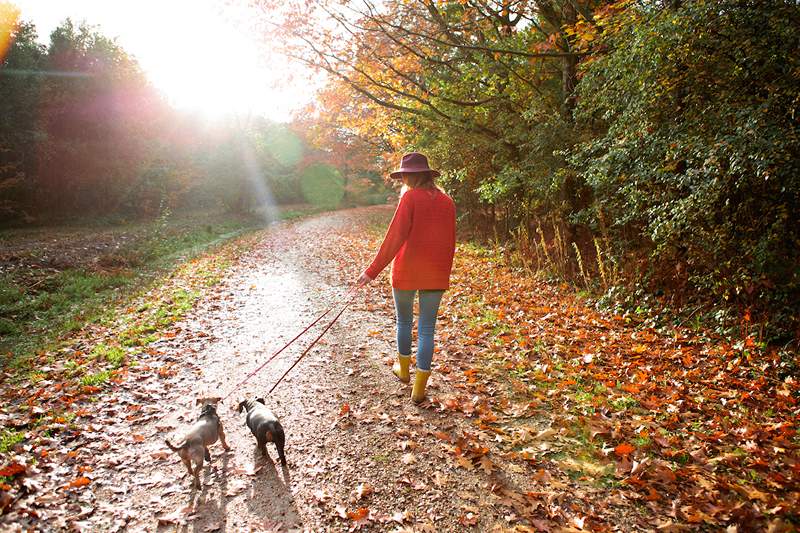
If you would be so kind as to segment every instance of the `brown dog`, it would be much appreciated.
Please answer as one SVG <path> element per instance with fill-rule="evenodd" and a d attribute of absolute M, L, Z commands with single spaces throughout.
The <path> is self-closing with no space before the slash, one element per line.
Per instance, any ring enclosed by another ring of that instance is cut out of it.
<path fill-rule="evenodd" d="M 197 420 L 185 435 L 182 444 L 174 446 L 168 440 L 164 441 L 170 449 L 178 453 L 190 475 L 194 475 L 194 483 L 196 487 L 200 488 L 199 474 L 205 460 L 211 461 L 208 447 L 219 439 L 226 451 L 230 449 L 226 443 L 223 428 L 214 405 L 205 403 Z M 196 465 L 195 470 L 191 469 L 193 461 Z"/>

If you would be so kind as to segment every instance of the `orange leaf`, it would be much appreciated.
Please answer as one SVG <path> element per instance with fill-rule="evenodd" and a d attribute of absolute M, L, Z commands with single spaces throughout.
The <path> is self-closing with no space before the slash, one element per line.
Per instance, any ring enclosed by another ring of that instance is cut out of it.
<path fill-rule="evenodd" d="M 617 446 L 616 446 L 614 450 L 617 455 L 621 457 L 625 457 L 629 455 L 634 451 L 635 451 L 635 447 L 627 443 L 623 443 Z"/>
<path fill-rule="evenodd" d="M 644 498 L 648 501 L 656 501 L 660 499 L 661 498 L 659 494 L 653 487 L 649 487 L 648 489 L 649 491 L 648 495 Z"/>
<path fill-rule="evenodd" d="M 345 403 L 346 404 L 343 404 L 340 410 L 339 417 L 343 416 L 349 413 L 350 412 L 350 408 L 349 404 Z"/>
<path fill-rule="evenodd" d="M 355 521 L 364 519 L 369 513 L 369 509 L 365 507 L 358 509 L 354 511 L 348 511 L 347 514 L 348 518 Z"/>
<path fill-rule="evenodd" d="M 74 488 L 85 486 L 89 484 L 90 480 L 86 477 L 79 477 L 63 486 L 65 489 Z"/>
<path fill-rule="evenodd" d="M 437 431 L 433 433 L 436 437 L 443 441 L 450 442 L 452 441 L 451 437 L 447 433 L 439 431 Z"/>

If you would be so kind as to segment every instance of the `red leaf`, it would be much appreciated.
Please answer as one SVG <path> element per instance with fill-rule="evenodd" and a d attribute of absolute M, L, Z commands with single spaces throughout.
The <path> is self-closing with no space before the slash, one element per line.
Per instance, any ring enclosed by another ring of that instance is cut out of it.
<path fill-rule="evenodd" d="M 16 462 L 12 462 L 11 464 L 0 469 L 0 476 L 7 477 L 12 477 L 20 473 L 25 472 L 26 469 L 24 465 Z"/>

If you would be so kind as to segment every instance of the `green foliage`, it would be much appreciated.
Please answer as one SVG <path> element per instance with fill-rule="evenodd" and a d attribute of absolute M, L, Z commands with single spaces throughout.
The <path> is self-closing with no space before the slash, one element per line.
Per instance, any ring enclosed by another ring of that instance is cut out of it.
<path fill-rule="evenodd" d="M 36 75 L 36 71 L 42 67 L 45 48 L 37 42 L 36 28 L 31 24 L 23 22 L 16 28 L 13 41 L 4 60 L 0 64 L 0 147 L 0 220 L 11 216 L 25 201 L 29 192 L 25 178 L 34 171 L 36 163 L 36 154 L 30 147 L 35 146 L 41 136 L 36 127 L 38 103 L 41 97 L 41 78 Z"/>
<path fill-rule="evenodd" d="M 4 428 L 0 433 L 0 453 L 7 453 L 13 449 L 15 445 L 25 440 L 25 436 L 24 432 Z"/>
<path fill-rule="evenodd" d="M 800 294 L 800 232 L 795 221 L 800 220 L 800 128 L 797 121 L 797 89 L 800 83 L 800 35 L 796 30 L 798 9 L 795 3 L 769 2 L 770 6 L 735 1 L 721 8 L 717 1 L 686 2 L 680 9 L 644 13 L 632 8 L 621 17 L 622 21 L 606 42 L 612 51 L 587 65 L 579 90 L 580 99 L 579 116 L 588 123 L 599 120 L 607 125 L 602 133 L 572 152 L 571 163 L 591 187 L 595 202 L 578 216 L 612 237 L 618 255 L 649 253 L 650 268 L 646 274 L 655 286 L 674 285 L 719 302 L 768 311 L 780 323 L 770 324 L 772 332 L 789 331 L 798 317 L 792 306 Z"/>
<path fill-rule="evenodd" d="M 301 182 L 301 186 L 304 197 L 308 203 L 317 206 L 331 208 L 338 207 L 341 202 L 345 192 L 343 180 L 340 173 L 334 168 L 329 165 L 323 164 L 315 164 L 305 169 L 302 173 Z"/>

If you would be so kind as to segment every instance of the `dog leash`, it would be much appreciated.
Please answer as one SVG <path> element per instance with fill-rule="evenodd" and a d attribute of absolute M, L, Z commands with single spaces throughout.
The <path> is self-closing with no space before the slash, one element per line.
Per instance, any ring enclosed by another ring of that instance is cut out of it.
<path fill-rule="evenodd" d="M 227 395 L 222 398 L 221 402 L 227 400 L 237 389 L 265 367 L 286 349 L 318 323 L 334 309 L 344 302 L 344 306 L 342 309 L 315 340 L 310 344 L 297 360 L 281 377 L 270 390 L 268 394 L 272 392 L 275 388 L 296 365 L 322 337 L 338 319 L 344 311 L 349 305 L 359 287 L 355 286 L 348 290 L 347 293 L 337 300 L 311 323 L 309 324 L 298 334 L 270 356 L 265 362 L 252 371 L 234 386 Z"/>
<path fill-rule="evenodd" d="M 339 312 L 312 343 L 308 346 L 298 358 L 276 382 L 268 392 L 269 396 L 286 376 L 303 358 L 335 323 L 347 308 L 352 300 L 352 297 L 347 300 L 342 308 Z"/>

